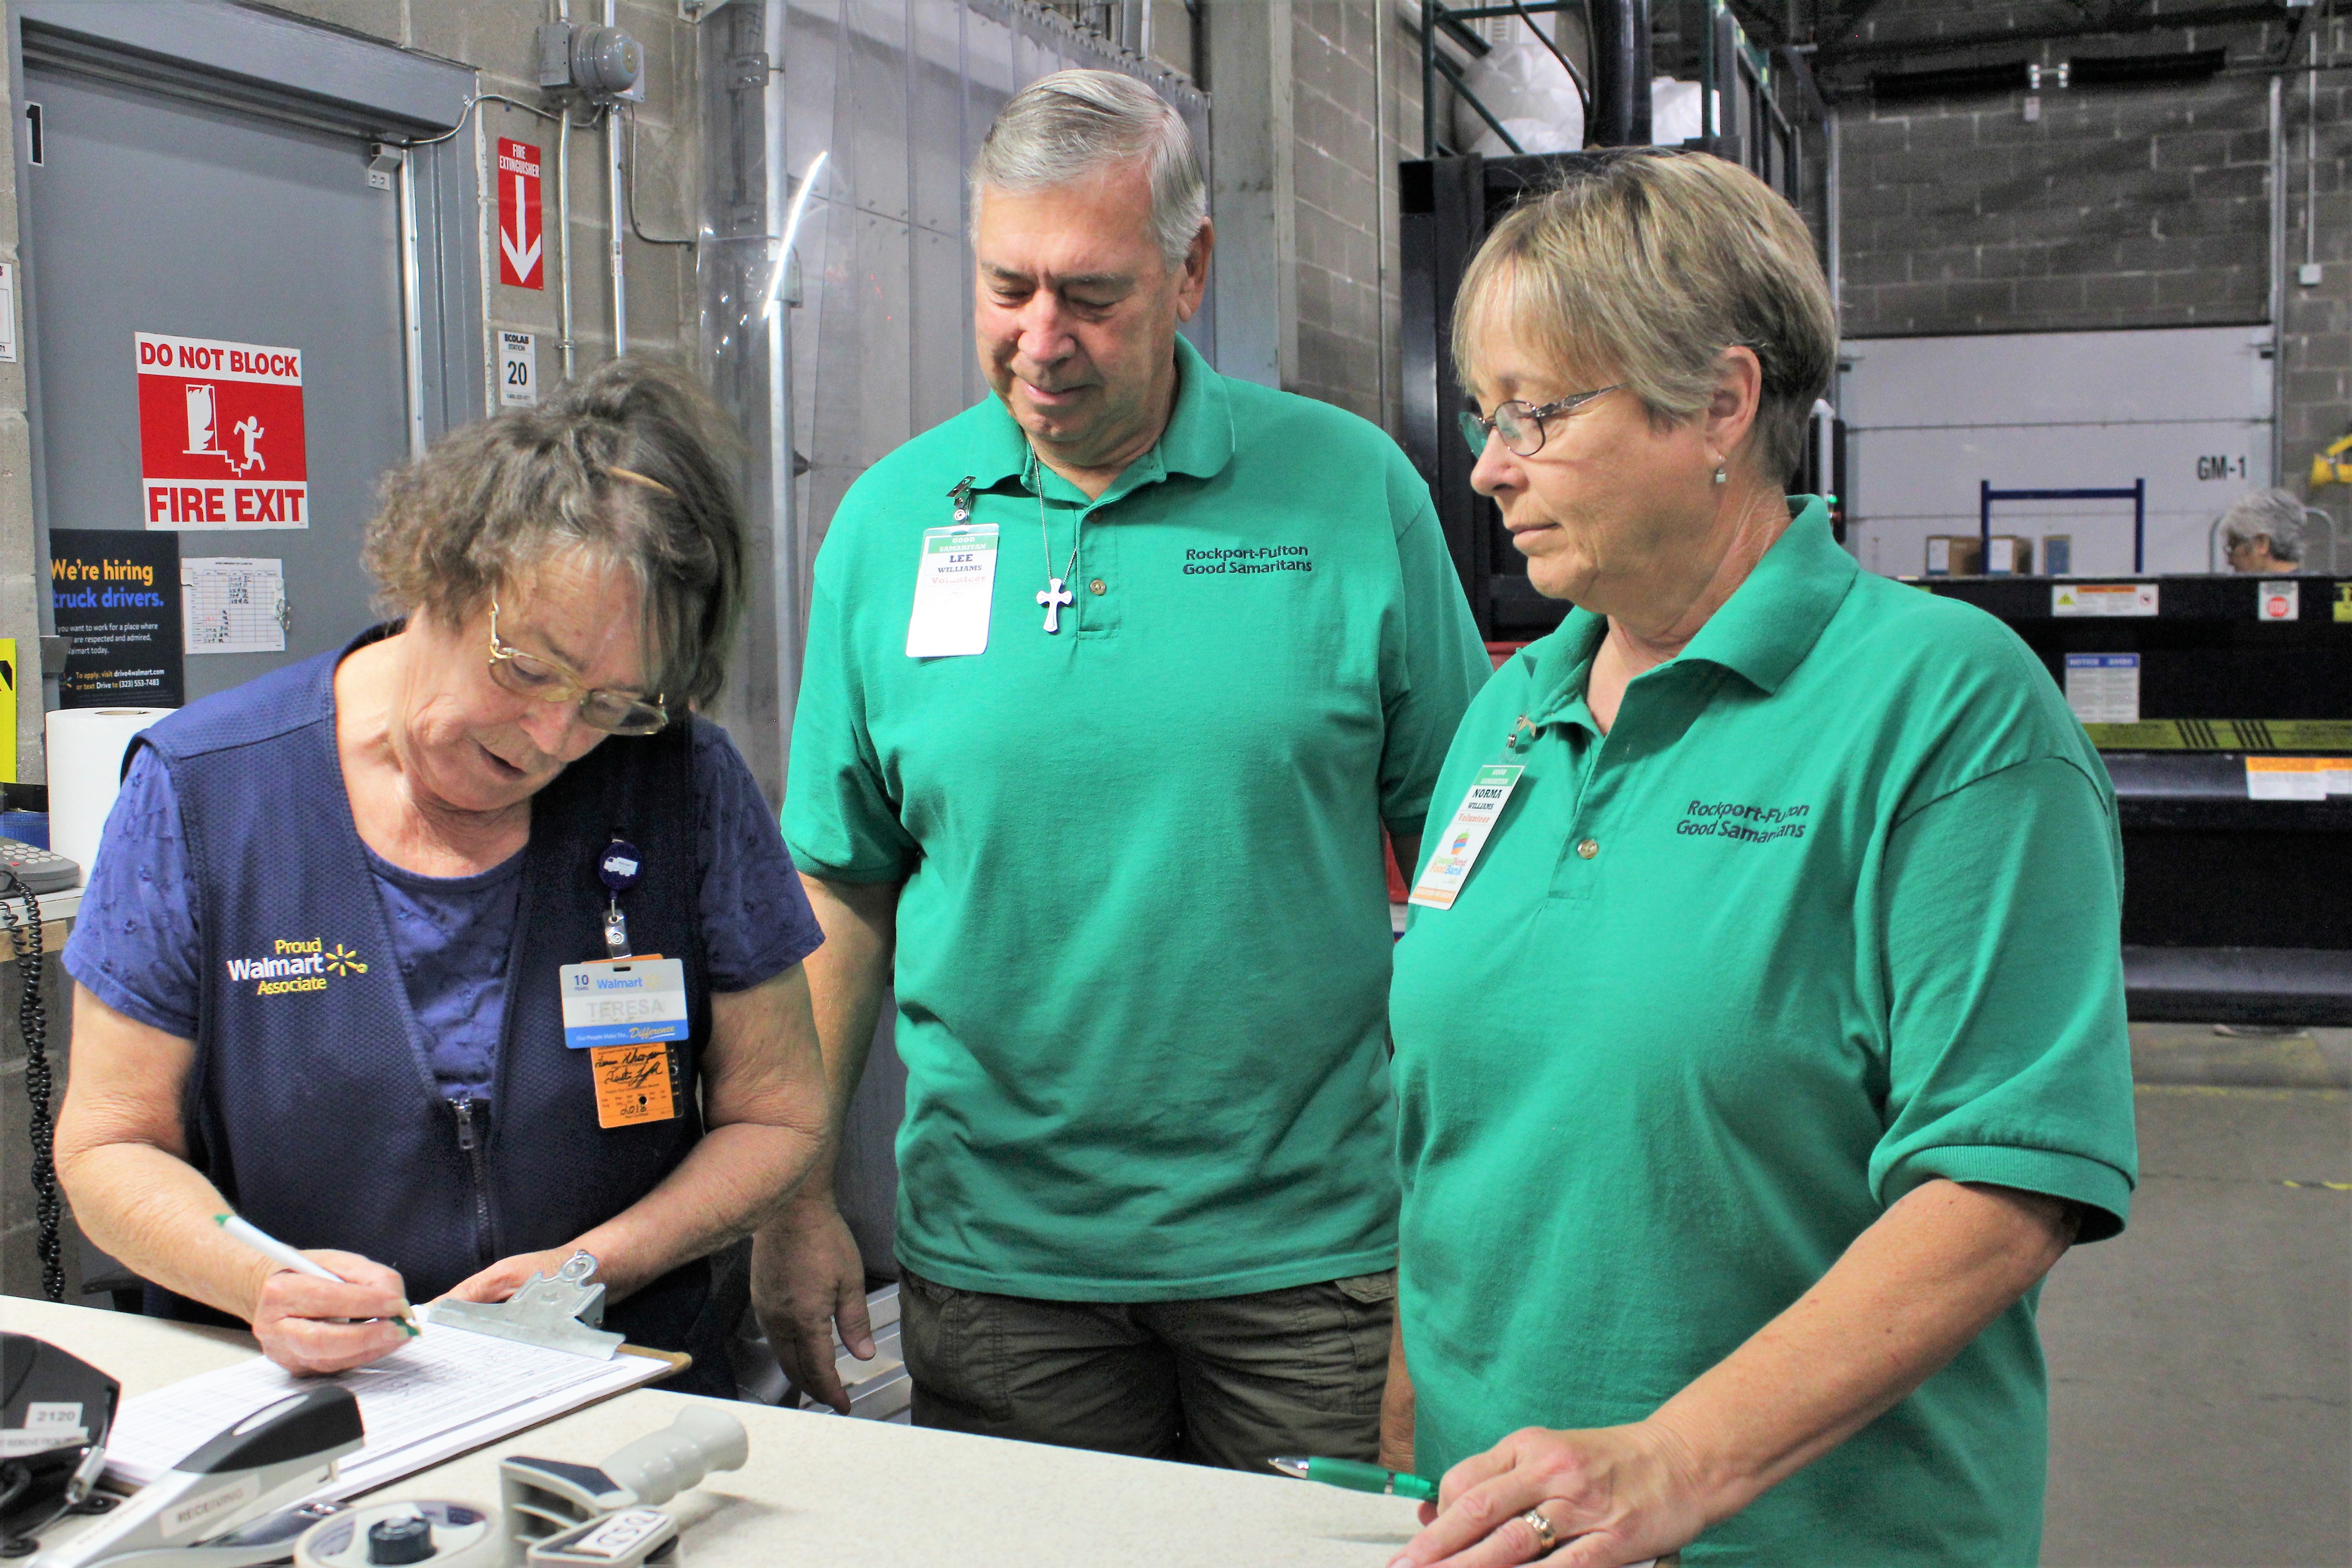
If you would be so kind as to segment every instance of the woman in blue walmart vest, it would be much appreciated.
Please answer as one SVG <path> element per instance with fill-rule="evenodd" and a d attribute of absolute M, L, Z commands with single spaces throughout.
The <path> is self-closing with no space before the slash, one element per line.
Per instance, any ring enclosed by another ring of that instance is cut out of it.
<path fill-rule="evenodd" d="M 171 715 L 137 742 L 65 961 L 77 983 L 72 1080 L 58 1132 L 58 1166 L 84 1233 L 149 1281 L 148 1311 L 188 1321 L 247 1321 L 271 1359 L 298 1373 L 348 1369 L 400 1348 L 403 1298 L 498 1300 L 583 1247 L 597 1258 L 612 1326 L 635 1342 L 694 1352 L 685 1388 L 732 1394 L 706 1258 L 758 1225 L 808 1169 L 825 1128 L 825 1092 L 800 961 L 821 939 L 760 791 L 723 731 L 691 711 L 716 693 L 744 593 L 744 526 L 709 405 L 677 373 L 623 359 L 536 409 L 511 411 L 455 436 L 390 481 L 364 556 L 401 620 Z M 676 961 L 641 966 L 680 1038 L 638 1045 L 569 1045 L 560 990 L 604 977 L 613 913 L 620 952 Z M 330 1267 L 346 1284 L 278 1269 L 223 1235 L 212 1219 L 231 1208 Z"/>

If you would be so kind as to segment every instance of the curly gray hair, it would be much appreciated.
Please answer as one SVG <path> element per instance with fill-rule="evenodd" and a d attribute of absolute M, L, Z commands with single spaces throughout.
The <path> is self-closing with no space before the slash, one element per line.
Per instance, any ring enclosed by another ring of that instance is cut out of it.
<path fill-rule="evenodd" d="M 386 477 L 382 510 L 367 528 L 362 559 L 380 584 L 383 607 L 400 615 L 428 608 L 437 619 L 458 626 L 481 610 L 496 593 L 563 549 L 583 548 L 632 572 L 642 592 L 649 679 L 672 704 L 709 701 L 723 685 L 725 655 L 746 601 L 746 519 L 731 474 L 735 444 L 720 414 L 680 365 L 634 354 L 608 363 L 534 408 L 511 410 L 455 433 L 421 458 Z"/>

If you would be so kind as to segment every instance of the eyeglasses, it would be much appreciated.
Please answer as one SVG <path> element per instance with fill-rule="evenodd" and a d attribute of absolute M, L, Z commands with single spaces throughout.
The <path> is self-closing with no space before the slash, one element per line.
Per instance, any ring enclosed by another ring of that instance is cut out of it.
<path fill-rule="evenodd" d="M 576 701 L 579 721 L 594 729 L 614 734 L 646 735 L 660 731 L 669 721 L 659 694 L 649 701 L 628 692 L 585 688 L 573 675 L 551 662 L 520 651 L 503 642 L 498 632 L 499 604 L 492 599 L 489 635 L 489 673 L 495 684 L 513 694 L 547 702 Z"/>
<path fill-rule="evenodd" d="M 1465 410 L 1460 416 L 1461 428 L 1474 453 L 1483 455 L 1491 435 L 1499 433 L 1507 450 L 1519 457 L 1532 456 L 1543 446 L 1546 419 L 1573 412 L 1592 400 L 1623 386 L 1620 384 L 1570 395 L 1537 407 L 1522 400 L 1507 401 L 1497 405 L 1491 418 Z"/>

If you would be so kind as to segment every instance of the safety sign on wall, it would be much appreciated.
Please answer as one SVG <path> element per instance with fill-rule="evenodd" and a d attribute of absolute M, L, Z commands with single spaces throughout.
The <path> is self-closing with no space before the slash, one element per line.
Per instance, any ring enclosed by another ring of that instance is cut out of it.
<path fill-rule="evenodd" d="M 299 350 L 135 332 L 138 379 L 144 527 L 153 530 L 252 530 L 309 527 L 301 358 Z"/>
<path fill-rule="evenodd" d="M 535 406 L 539 401 L 536 374 L 535 334 L 501 331 L 499 334 L 499 402 L 501 406 Z"/>
<path fill-rule="evenodd" d="M 541 156 L 538 146 L 501 137 L 498 142 L 498 193 L 500 282 L 508 285 L 536 289 L 543 288 Z"/>

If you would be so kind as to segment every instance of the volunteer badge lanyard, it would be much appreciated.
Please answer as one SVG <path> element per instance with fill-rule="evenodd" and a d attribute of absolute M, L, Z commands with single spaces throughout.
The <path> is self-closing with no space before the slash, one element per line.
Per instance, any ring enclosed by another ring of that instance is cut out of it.
<path fill-rule="evenodd" d="M 613 1129 L 673 1120 L 683 1100 L 682 1068 L 672 1044 L 689 1037 L 682 961 L 632 953 L 621 896 L 642 879 L 643 858 L 637 848 L 616 832 L 596 858 L 597 876 L 609 893 L 603 926 L 605 958 L 562 966 L 558 973 L 566 1047 L 588 1054 L 600 1127 Z"/>
<path fill-rule="evenodd" d="M 1475 770 L 1465 796 L 1409 896 L 1410 904 L 1438 910 L 1451 909 L 1526 768 L 1525 763 L 1486 763 Z M 1506 751 L 1516 754 L 1535 737 L 1536 726 L 1522 715 L 1505 744 Z"/>

